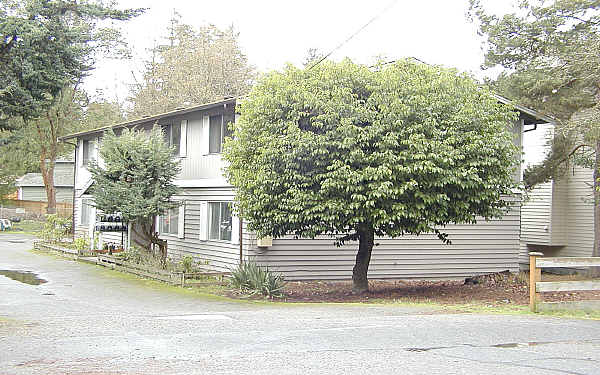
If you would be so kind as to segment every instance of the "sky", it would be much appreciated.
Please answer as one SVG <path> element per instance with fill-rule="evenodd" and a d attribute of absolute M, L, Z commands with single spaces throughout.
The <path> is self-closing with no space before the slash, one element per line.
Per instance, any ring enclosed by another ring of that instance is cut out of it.
<path fill-rule="evenodd" d="M 372 63 L 378 55 L 390 61 L 406 57 L 415 57 L 430 64 L 438 64 L 472 73 L 479 78 L 495 72 L 482 72 L 480 67 L 483 62 L 482 39 L 477 35 L 475 26 L 466 19 L 468 0 L 326 0 L 281 1 L 269 0 L 244 1 L 240 0 L 218 1 L 195 0 L 117 0 L 120 8 L 148 8 L 144 14 L 129 22 L 120 24 L 124 37 L 131 47 L 134 58 L 130 61 L 101 60 L 85 83 L 86 89 L 92 93 L 100 89 L 106 98 L 124 100 L 128 93 L 128 86 L 142 75 L 144 61 L 148 56 L 148 49 L 163 39 L 174 10 L 180 14 L 184 23 L 194 26 L 213 24 L 219 28 L 225 28 L 231 25 L 240 33 L 240 44 L 250 63 L 262 72 L 282 69 L 287 62 L 300 66 L 310 47 L 326 52 L 331 51 L 374 17 L 378 16 L 373 22 L 352 39 L 330 56 L 337 61 L 347 57 L 358 63 Z M 487 0 L 486 6 L 492 11 L 500 14 L 512 10 L 509 0 Z"/>

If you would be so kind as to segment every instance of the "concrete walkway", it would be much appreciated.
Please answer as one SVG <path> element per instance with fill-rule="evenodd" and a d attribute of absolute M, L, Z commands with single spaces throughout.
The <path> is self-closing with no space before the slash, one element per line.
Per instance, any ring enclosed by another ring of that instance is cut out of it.
<path fill-rule="evenodd" d="M 422 308 L 374 305 L 303 305 L 257 304 L 206 298 L 136 279 L 92 265 L 29 252 L 32 240 L 24 236 L 1 234 L 0 239 L 0 271 L 31 271 L 48 282 L 38 285 L 31 285 L 0 275 L 0 374 L 349 374 L 600 374 L 600 322 L 528 316 L 441 314 Z"/>

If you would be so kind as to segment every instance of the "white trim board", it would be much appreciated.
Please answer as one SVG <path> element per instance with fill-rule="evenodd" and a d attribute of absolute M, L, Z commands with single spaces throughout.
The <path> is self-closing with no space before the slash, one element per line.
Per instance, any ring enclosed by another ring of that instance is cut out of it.
<path fill-rule="evenodd" d="M 191 179 L 189 180 L 175 180 L 174 183 L 176 186 L 185 188 L 202 187 L 233 187 L 226 180 L 222 179 Z"/>

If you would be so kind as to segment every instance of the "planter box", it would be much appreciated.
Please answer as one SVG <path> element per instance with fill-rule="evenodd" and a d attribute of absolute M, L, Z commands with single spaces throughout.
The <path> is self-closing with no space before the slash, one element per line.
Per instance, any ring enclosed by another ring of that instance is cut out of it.
<path fill-rule="evenodd" d="M 80 257 L 87 257 L 95 255 L 88 250 L 80 250 L 69 248 L 63 247 L 61 246 L 40 241 L 36 241 L 34 244 L 34 248 L 38 250 L 47 251 L 57 252 L 70 258 L 78 259 Z"/>

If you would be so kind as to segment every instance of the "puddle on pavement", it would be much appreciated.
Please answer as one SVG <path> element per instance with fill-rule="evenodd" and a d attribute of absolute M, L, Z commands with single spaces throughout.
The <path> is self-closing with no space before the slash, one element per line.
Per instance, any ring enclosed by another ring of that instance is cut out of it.
<path fill-rule="evenodd" d="M 404 351 L 415 352 L 426 352 L 432 350 L 446 349 L 450 349 L 459 347 L 464 346 L 482 348 L 517 348 L 537 346 L 541 345 L 558 344 L 580 344 L 591 343 L 595 340 L 569 340 L 567 341 L 556 341 L 534 342 L 508 343 L 498 344 L 486 346 L 486 345 L 481 346 L 468 344 L 459 345 L 443 347 L 436 347 L 414 348 L 405 348 Z"/>
<path fill-rule="evenodd" d="M 0 275 L 4 276 L 9 278 L 26 284 L 33 285 L 39 285 L 47 282 L 47 280 L 42 279 L 38 277 L 35 273 L 29 271 L 11 270 L 0 270 Z"/>
<path fill-rule="evenodd" d="M 191 315 L 185 315 L 165 316 L 155 317 L 156 319 L 165 320 L 229 320 L 233 319 L 224 315 L 222 315 L 200 314 L 195 314 Z"/>

